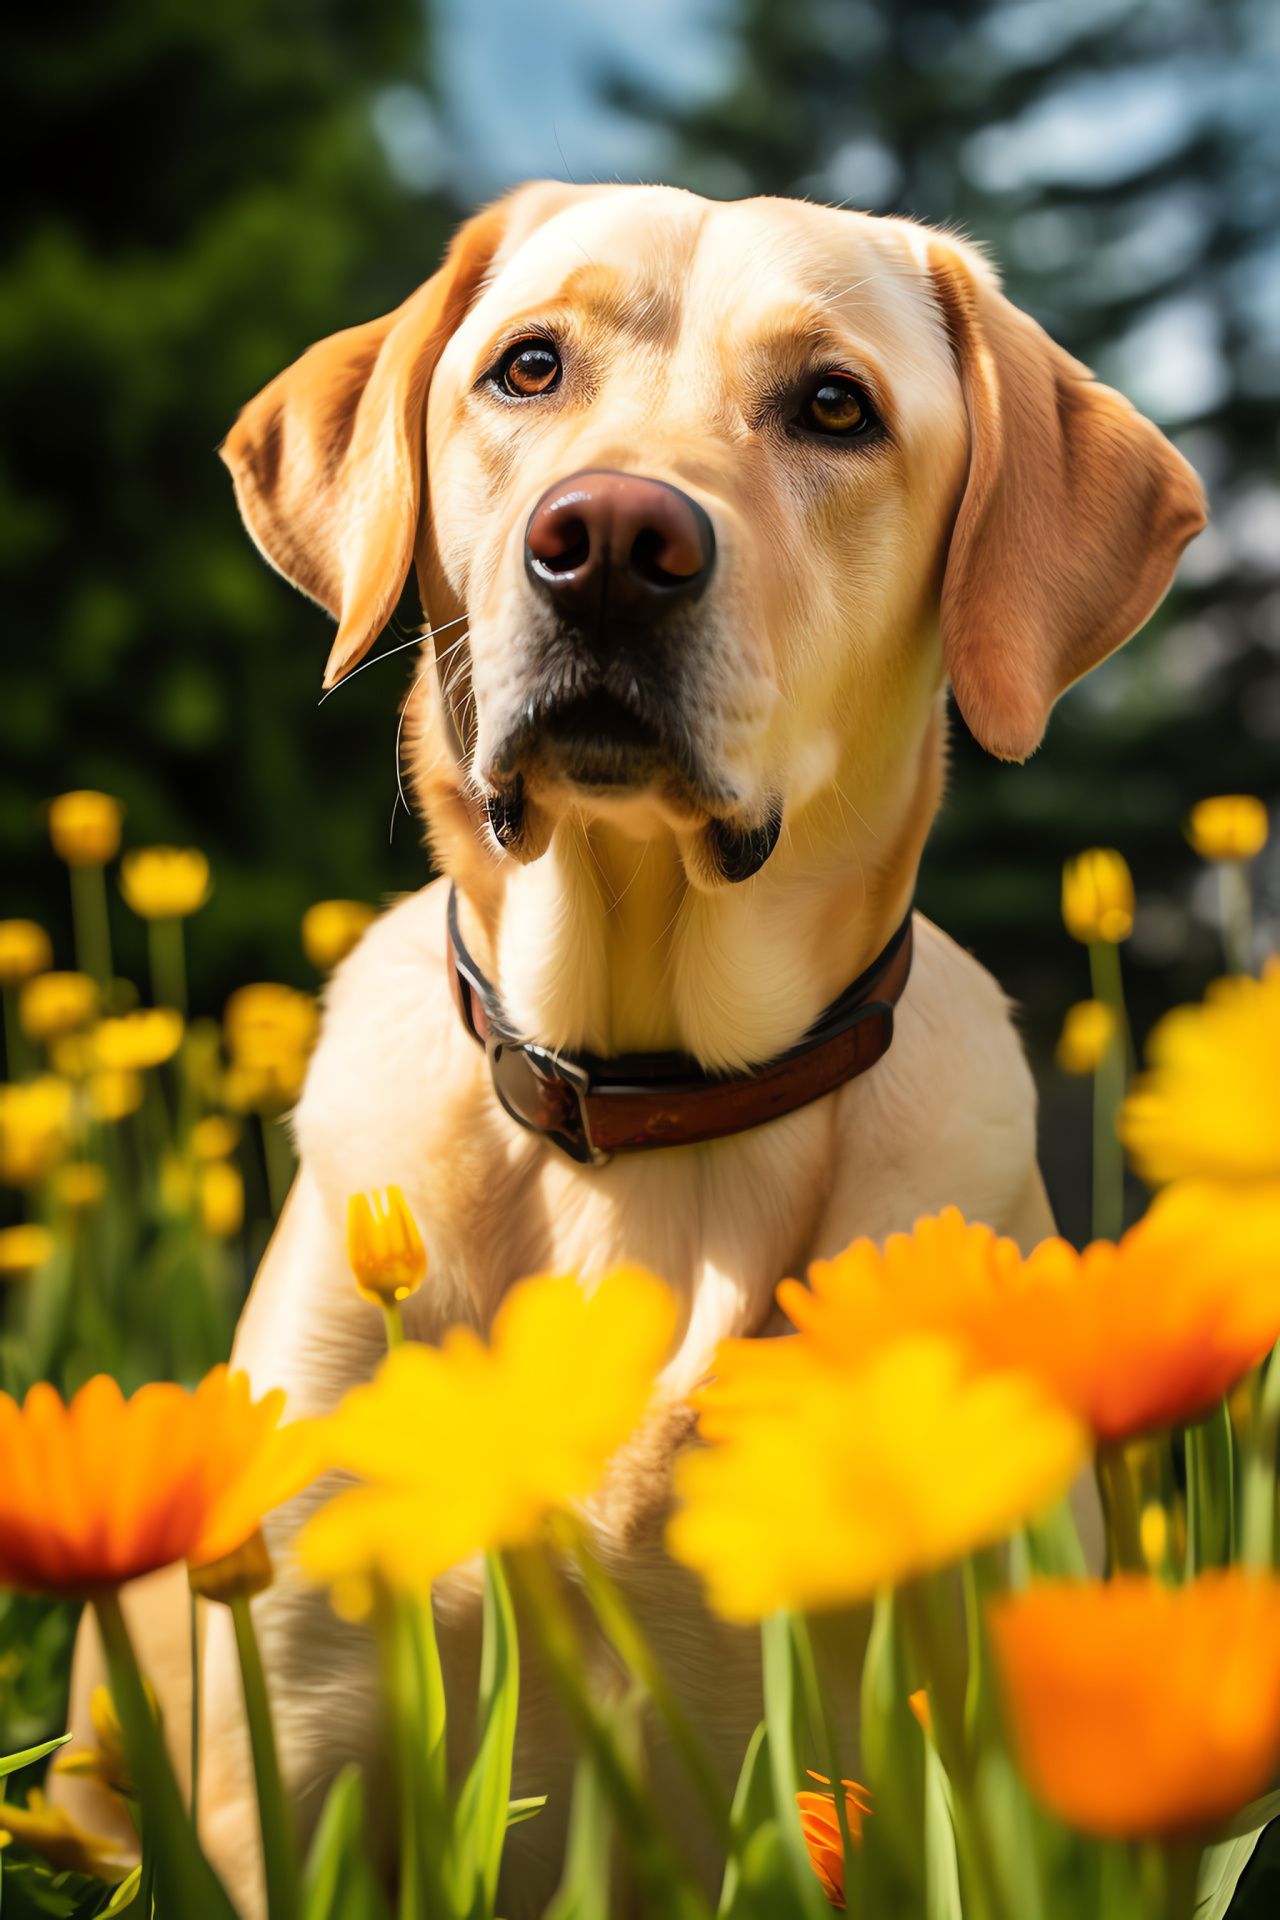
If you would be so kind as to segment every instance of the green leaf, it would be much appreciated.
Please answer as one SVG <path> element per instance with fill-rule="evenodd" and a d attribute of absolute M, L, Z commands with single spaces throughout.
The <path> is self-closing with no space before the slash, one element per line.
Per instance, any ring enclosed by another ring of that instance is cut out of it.
<path fill-rule="evenodd" d="M 138 1894 L 142 1880 L 142 1868 L 139 1864 L 116 1888 L 109 1902 L 101 1911 L 100 1920 L 107 1920 L 132 1906 Z"/>
<path fill-rule="evenodd" d="M 582 1753 L 576 1766 L 564 1866 L 559 1886 L 542 1920 L 610 1920 L 610 1870 L 614 1828 L 608 1800 L 602 1788 L 596 1766 L 589 1753 Z"/>
<path fill-rule="evenodd" d="M 363 1789 L 359 1770 L 353 1763 L 343 1768 L 331 1785 L 314 1836 L 306 1868 L 303 1901 L 304 1920 L 386 1920 L 386 1905 L 365 1849 Z"/>
<path fill-rule="evenodd" d="M 508 1828 L 525 1822 L 535 1817 L 546 1806 L 547 1794 L 508 1801 L 506 1824 Z"/>
<path fill-rule="evenodd" d="M 39 1760 L 46 1755 L 67 1744 L 74 1737 L 70 1732 L 21 1752 L 0 1758 L 0 1779 L 18 1770 Z"/>
<path fill-rule="evenodd" d="M 492 1920 L 504 1840 L 508 1825 L 512 1766 L 519 1693 L 519 1662 L 514 1611 L 505 1574 L 497 1555 L 486 1556 L 479 1720 L 481 1731 L 477 1753 L 464 1783 L 455 1812 L 446 1880 L 459 1920 Z"/>
<path fill-rule="evenodd" d="M 924 1824 L 925 1908 L 926 1920 L 963 1920 L 954 1829 L 952 1819 L 949 1785 L 943 1766 L 931 1742 L 926 1741 Z"/>
<path fill-rule="evenodd" d="M 789 1614 L 780 1610 L 761 1625 L 765 1711 L 776 1818 L 794 1892 L 806 1920 L 829 1920 L 830 1910 L 810 1860 L 795 1796 L 800 1784 L 800 1773 L 795 1751 L 796 1665 Z"/>
<path fill-rule="evenodd" d="M 926 1893 L 925 1818 L 925 1738 L 909 1707 L 912 1679 L 908 1672 L 904 1638 L 894 1596 L 886 1592 L 877 1599 L 863 1667 L 861 1690 L 861 1741 L 863 1770 L 875 1812 L 864 1824 L 864 1874 L 868 1914 L 892 1913 L 897 1920 L 917 1920 L 924 1914 Z"/>

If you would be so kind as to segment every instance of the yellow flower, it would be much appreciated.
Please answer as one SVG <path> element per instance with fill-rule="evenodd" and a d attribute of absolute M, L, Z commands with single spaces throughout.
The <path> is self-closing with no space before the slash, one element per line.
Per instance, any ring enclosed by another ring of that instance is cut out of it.
<path fill-rule="evenodd" d="M 377 916 L 376 909 L 364 903 L 350 900 L 329 900 L 315 904 L 307 910 L 302 921 L 302 941 L 307 957 L 318 970 L 327 971 L 336 966 L 356 945 L 366 929 Z"/>
<path fill-rule="evenodd" d="M 1103 941 L 1114 945 L 1127 939 L 1133 930 L 1134 893 L 1131 875 L 1123 856 L 1114 850 L 1095 848 L 1084 852 L 1064 865 L 1062 887 L 1062 913 L 1068 932 L 1083 943 Z"/>
<path fill-rule="evenodd" d="M 1267 809 L 1256 797 L 1245 795 L 1225 795 L 1202 800 L 1192 810 L 1186 835 L 1194 850 L 1204 859 L 1217 862 L 1235 862 L 1251 860 L 1260 852 L 1268 837 L 1269 825 Z"/>
<path fill-rule="evenodd" d="M 49 1043 L 48 1050 L 50 1065 L 55 1073 L 67 1079 L 77 1081 L 83 1080 L 96 1066 L 92 1030 L 83 1030 L 58 1036 Z"/>
<path fill-rule="evenodd" d="M 71 1121 L 72 1091 L 67 1081 L 47 1074 L 27 1083 L 0 1085 L 0 1179 L 17 1188 L 32 1185 L 44 1177 L 62 1155 Z"/>
<path fill-rule="evenodd" d="M 91 1113 L 96 1120 L 108 1123 L 117 1122 L 135 1111 L 141 1105 L 144 1093 L 144 1084 L 139 1074 L 130 1070 L 111 1069 L 99 1071 L 91 1075 L 88 1084 L 88 1094 Z"/>
<path fill-rule="evenodd" d="M 1074 1827 L 1103 1837 L 1132 1838 L 1200 1830 L 1214 1825 L 1266 1790 L 1280 1758 L 1280 1580 L 1235 1568 L 1207 1573 L 1177 1589 L 1145 1576 L 1123 1575 L 1106 1582 L 1045 1581 L 989 1604 L 988 1618 L 1022 1769 L 1037 1796 Z"/>
<path fill-rule="evenodd" d="M 111 1790 L 132 1797 L 136 1795 L 123 1745 L 122 1733 L 111 1695 L 106 1685 L 99 1685 L 93 1691 L 90 1702 L 90 1714 L 97 1740 L 95 1748 L 63 1750 L 52 1760 L 50 1771 L 74 1777 L 94 1779 Z"/>
<path fill-rule="evenodd" d="M 389 1306 L 408 1298 L 422 1282 L 427 1272 L 427 1257 L 415 1221 L 398 1185 L 379 1192 L 352 1194 L 349 1199 L 347 1221 L 347 1255 L 360 1293 L 374 1304 Z"/>
<path fill-rule="evenodd" d="M 197 1181 L 202 1231 L 211 1238 L 227 1238 L 239 1231 L 244 1219 L 244 1184 L 239 1168 L 223 1158 L 206 1163 L 200 1169 Z"/>
<path fill-rule="evenodd" d="M 1032 1375 L 1010 1371 L 974 1375 L 960 1347 L 942 1338 L 923 1336 L 894 1341 L 861 1365 L 832 1366 L 800 1339 L 725 1343 L 716 1358 L 716 1377 L 698 1396 L 707 1448 L 681 1457 L 674 1478 L 681 1505 L 666 1533 L 670 1553 L 704 1577 L 714 1609 L 731 1621 L 758 1621 L 781 1607 L 803 1610 L 843 1607 L 997 1541 L 1064 1492 L 1089 1449 L 1085 1427 Z M 735 1365 L 748 1343 L 765 1349 L 740 1379 Z"/>
<path fill-rule="evenodd" d="M 107 1190 L 107 1177 L 101 1165 L 90 1161 L 73 1161 L 62 1167 L 57 1184 L 58 1192 L 64 1206 L 73 1210 L 88 1210 L 99 1204 Z"/>
<path fill-rule="evenodd" d="M 182 1016 L 173 1008 L 139 1009 L 119 1017 L 101 1021 L 93 1036 L 94 1050 L 98 1064 L 106 1070 L 140 1070 L 158 1065 L 172 1057 L 181 1045 L 184 1028 Z"/>
<path fill-rule="evenodd" d="M 133 912 L 147 921 L 183 918 L 197 911 L 207 900 L 209 893 L 209 864 L 205 855 L 197 849 L 156 846 L 129 852 L 122 860 L 119 882 L 121 894 Z"/>
<path fill-rule="evenodd" d="M 212 1115 L 197 1123 L 191 1133 L 191 1148 L 197 1158 L 203 1160 L 214 1160 L 226 1157 L 234 1151 L 239 1139 L 239 1128 L 221 1115 Z"/>
<path fill-rule="evenodd" d="M 110 796 L 93 790 L 78 790 L 64 794 L 51 803 L 49 817 L 50 833 L 55 852 L 69 866 L 101 866 L 114 857 L 120 842 L 122 811 L 119 802 Z"/>
<path fill-rule="evenodd" d="M 1068 1010 L 1057 1046 L 1056 1057 L 1065 1071 L 1074 1075 L 1086 1075 L 1096 1071 L 1106 1056 L 1118 1032 L 1118 1021 L 1114 1009 L 1105 1002 L 1095 999 L 1089 999 L 1075 1004 Z"/>
<path fill-rule="evenodd" d="M 1211 984 L 1202 1005 L 1176 1008 L 1154 1027 L 1146 1047 L 1150 1071 L 1139 1078 L 1121 1110 L 1117 1128 L 1139 1174 L 1153 1185 L 1193 1174 L 1230 1181 L 1280 1178 L 1280 968 L 1274 968 L 1260 981 L 1236 975 Z"/>
<path fill-rule="evenodd" d="M 54 1238 L 47 1228 L 35 1223 L 27 1223 L 0 1230 L 0 1278 L 11 1279 L 20 1277 L 44 1265 L 52 1256 L 54 1249 Z"/>
<path fill-rule="evenodd" d="M 68 972 L 45 972 L 30 979 L 21 990 L 19 1002 L 19 1021 L 30 1038 L 44 1042 L 87 1025 L 97 1013 L 99 996 L 97 984 L 84 973 Z"/>
<path fill-rule="evenodd" d="M 273 1583 L 275 1570 L 260 1526 L 231 1553 L 189 1569 L 189 1584 L 192 1592 L 205 1598 L 229 1605 L 235 1598 L 249 1598 L 268 1589 Z"/>
<path fill-rule="evenodd" d="M 11 988 L 20 985 L 29 978 L 50 968 L 52 964 L 52 948 L 46 931 L 33 921 L 22 919 L 0 920 L 0 987 Z"/>
<path fill-rule="evenodd" d="M 50 1806 L 41 1790 L 33 1788 L 28 1792 L 26 1810 L 0 1803 L 0 1835 L 8 1835 L 48 1860 L 60 1872 L 67 1871 L 116 1883 L 125 1878 L 133 1865 L 115 1840 L 83 1829 L 63 1808 Z"/>
<path fill-rule="evenodd" d="M 440 1348 L 411 1342 L 390 1352 L 372 1385 L 352 1390 L 328 1424 L 329 1459 L 370 1483 L 338 1495 L 309 1522 L 300 1541 L 301 1563 L 311 1578 L 351 1590 L 351 1577 L 378 1573 L 394 1587 L 426 1592 L 436 1575 L 477 1553 L 530 1541 L 550 1512 L 586 1498 L 644 1413 L 676 1327 L 676 1307 L 669 1290 L 638 1267 L 623 1267 L 587 1293 L 574 1277 L 544 1277 L 521 1282 L 501 1302 L 487 1346 L 467 1327 L 450 1328 Z M 465 1435 L 465 1470 L 460 1470 L 459 1435 Z"/>
<path fill-rule="evenodd" d="M 308 1058 L 318 1031 L 318 1011 L 314 997 L 277 983 L 259 983 L 241 988 L 230 997 L 225 1012 L 225 1032 L 232 1063 L 226 1082 L 226 1100 L 234 1109 L 274 1113 L 291 1104 L 301 1091 Z"/>

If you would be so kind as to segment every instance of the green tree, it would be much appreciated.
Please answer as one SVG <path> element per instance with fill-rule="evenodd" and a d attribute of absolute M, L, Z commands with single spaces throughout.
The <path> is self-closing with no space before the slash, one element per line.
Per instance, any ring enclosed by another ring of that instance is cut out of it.
<path fill-rule="evenodd" d="M 421 883 L 427 871 L 416 828 L 402 813 L 390 845 L 399 662 L 364 675 L 316 711 L 329 620 L 271 574 L 243 534 L 216 449 L 240 405 L 315 338 L 392 306 L 433 269 L 451 217 L 443 199 L 411 195 L 393 181 L 370 122 L 378 90 L 420 79 L 427 49 L 416 0 L 121 0 L 109 7 L 55 0 L 8 16 L 0 78 L 6 198 L 0 278 L 0 383 L 7 429 L 0 466 L 0 547 L 7 640 L 0 669 L 0 837 L 5 913 L 31 913 L 51 926 L 62 965 L 72 961 L 65 881 L 44 837 L 43 803 L 69 786 L 101 786 L 126 802 L 126 845 L 162 840 L 202 846 L 212 858 L 216 892 L 192 929 L 191 976 L 196 1007 L 217 1012 L 230 986 L 262 974 L 312 983 L 298 940 L 298 915 L 312 899 L 338 894 L 370 899 Z M 142 929 L 113 901 L 118 967 L 145 983 Z"/>

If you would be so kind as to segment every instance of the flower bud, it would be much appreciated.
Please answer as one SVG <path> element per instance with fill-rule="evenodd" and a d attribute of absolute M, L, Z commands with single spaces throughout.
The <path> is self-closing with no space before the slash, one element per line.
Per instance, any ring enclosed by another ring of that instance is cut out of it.
<path fill-rule="evenodd" d="M 64 1206 L 73 1211 L 88 1211 L 100 1203 L 107 1189 L 106 1173 L 99 1163 L 88 1161 L 72 1161 L 63 1167 L 57 1182 L 57 1190 Z"/>
<path fill-rule="evenodd" d="M 19 1020 L 24 1032 L 32 1039 L 44 1042 L 87 1025 L 96 1015 L 99 1003 L 98 985 L 84 973 L 68 972 L 44 972 L 29 980 L 21 990 L 19 1001 Z"/>
<path fill-rule="evenodd" d="M 274 1575 L 272 1561 L 262 1532 L 259 1528 L 232 1553 L 200 1566 L 189 1566 L 188 1574 L 191 1591 L 204 1598 L 226 1604 L 237 1598 L 250 1598 L 272 1586 Z"/>
<path fill-rule="evenodd" d="M 1210 862 L 1238 862 L 1251 860 L 1260 852 L 1268 837 L 1269 825 L 1267 809 L 1258 798 L 1246 795 L 1223 795 L 1202 800 L 1192 809 L 1186 835 L 1195 852 Z"/>
<path fill-rule="evenodd" d="M 107 1069 L 93 1073 L 87 1083 L 90 1109 L 94 1119 L 108 1123 L 116 1122 L 135 1112 L 142 1102 L 144 1091 L 143 1081 L 137 1072 L 123 1069 Z"/>
<path fill-rule="evenodd" d="M 214 1114 L 197 1123 L 191 1133 L 191 1147 L 197 1159 L 207 1161 L 225 1158 L 233 1152 L 239 1140 L 240 1128 L 222 1115 Z"/>
<path fill-rule="evenodd" d="M 47 1074 L 30 1082 L 0 1086 L 0 1178 L 7 1184 L 20 1188 L 34 1185 L 48 1174 L 61 1156 L 66 1143 L 72 1108 L 72 1089 L 66 1081 Z"/>
<path fill-rule="evenodd" d="M 61 795 L 51 803 L 49 815 L 49 829 L 55 852 L 68 866 L 101 866 L 114 857 L 120 845 L 122 809 L 114 797 L 92 790 L 78 790 Z"/>
<path fill-rule="evenodd" d="M 239 1231 L 244 1219 L 244 1192 L 243 1179 L 238 1167 L 228 1160 L 216 1158 L 199 1168 L 198 1191 L 202 1231 L 211 1238 L 226 1239 Z"/>
<path fill-rule="evenodd" d="M 392 1186 L 379 1192 L 352 1194 L 348 1204 L 347 1239 L 348 1258 L 360 1293 L 376 1305 L 391 1306 L 410 1296 L 422 1282 L 427 1270 L 427 1258 L 414 1218 L 398 1186 Z"/>
<path fill-rule="evenodd" d="M 304 914 L 301 927 L 303 944 L 307 957 L 318 970 L 327 972 L 337 965 L 356 945 L 366 929 L 377 916 L 376 909 L 364 903 L 350 900 L 330 900 L 315 904 Z"/>
<path fill-rule="evenodd" d="M 209 861 L 198 849 L 182 849 L 166 846 L 156 846 L 127 853 L 122 861 L 119 882 L 121 894 L 132 911 L 145 921 L 183 918 L 197 911 L 207 900 L 209 893 Z"/>
<path fill-rule="evenodd" d="M 1096 1071 L 1109 1051 L 1118 1031 L 1118 1020 L 1113 1008 L 1103 1001 L 1092 999 L 1074 1004 L 1067 1012 L 1056 1050 L 1057 1063 L 1070 1075 L 1087 1075 Z"/>
<path fill-rule="evenodd" d="M 13 988 L 51 967 L 53 955 L 50 940 L 44 929 L 33 921 L 22 919 L 0 920 L 0 987 Z"/>
<path fill-rule="evenodd" d="M 1062 915 L 1068 931 L 1076 939 L 1089 945 L 1100 940 L 1115 945 L 1127 939 L 1133 930 L 1134 893 L 1131 875 L 1123 856 L 1115 850 L 1096 848 L 1084 852 L 1064 865 L 1062 888 Z"/>

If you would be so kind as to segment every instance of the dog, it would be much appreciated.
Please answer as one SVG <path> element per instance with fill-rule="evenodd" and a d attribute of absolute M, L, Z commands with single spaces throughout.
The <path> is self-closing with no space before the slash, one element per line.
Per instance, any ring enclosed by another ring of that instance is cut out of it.
<path fill-rule="evenodd" d="M 392 314 L 318 343 L 243 410 L 223 449 L 247 528 L 267 560 L 339 622 L 324 684 L 332 688 L 368 654 L 415 568 L 429 627 L 403 718 L 405 755 L 441 879 L 384 913 L 335 975 L 295 1123 L 301 1169 L 243 1315 L 233 1356 L 258 1392 L 283 1385 L 292 1415 L 324 1414 L 382 1358 L 382 1319 L 354 1290 L 343 1246 L 348 1195 L 398 1183 L 422 1228 L 430 1274 L 404 1310 L 409 1335 L 431 1341 L 458 1320 L 484 1330 L 509 1286 L 531 1272 L 577 1270 L 588 1283 L 625 1257 L 642 1261 L 675 1289 L 681 1317 L 658 1412 L 616 1462 L 592 1513 L 597 1539 L 729 1789 L 762 1706 L 756 1637 L 718 1623 L 661 1548 L 671 1458 L 691 1437 L 684 1401 L 723 1337 L 778 1332 L 774 1286 L 862 1234 L 878 1239 L 951 1202 L 1028 1248 L 1054 1230 L 1036 1161 L 1034 1088 L 1004 996 L 986 972 L 910 907 L 918 861 L 945 784 L 947 689 L 982 746 L 1009 761 L 1035 750 L 1056 697 L 1147 620 L 1205 514 L 1196 477 L 1160 433 L 1011 305 L 977 249 L 925 226 L 778 198 L 718 204 L 672 188 L 533 183 L 464 224 L 438 273 Z M 291 1568 L 290 1546 L 314 1493 L 270 1523 L 278 1583 L 256 1602 L 283 1760 L 304 1838 L 340 1765 L 355 1758 L 376 1783 L 384 1767 L 374 1650 Z M 206 1845 L 244 1916 L 264 1911 L 251 1776 L 228 1620 L 214 1608 L 206 1626 L 202 1825 Z M 524 1675 L 513 1793 L 548 1793 L 545 1812 L 510 1835 L 499 1904 L 515 1920 L 540 1913 L 559 1879 L 573 1742 L 533 1661 Z M 673 1132 L 618 1142 L 562 1063 L 587 1061 L 603 1078 L 617 1060 L 684 1062 Z M 182 1770 L 189 1672 L 184 1582 L 171 1571 L 142 1584 L 129 1602 Z M 462 1568 L 436 1588 L 443 1658 L 462 1736 L 479 1654 L 475 1576 Z M 674 1835 L 712 1889 L 720 1860 L 676 1764 L 655 1732 L 647 1765 Z M 872 1035 L 866 1071 L 818 1072 L 813 1035 L 863 975 L 873 983 L 845 1034 Z M 770 1074 L 806 1095 L 765 1119 L 751 1103 Z M 82 1722 L 95 1666 L 90 1634 L 78 1660 L 74 1716 Z M 725 1125 L 724 1088 L 743 1099 L 750 1124 Z M 856 1676 L 840 1715 L 856 1753 Z"/>

